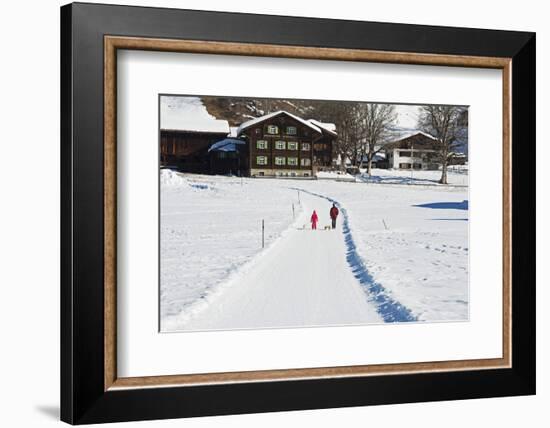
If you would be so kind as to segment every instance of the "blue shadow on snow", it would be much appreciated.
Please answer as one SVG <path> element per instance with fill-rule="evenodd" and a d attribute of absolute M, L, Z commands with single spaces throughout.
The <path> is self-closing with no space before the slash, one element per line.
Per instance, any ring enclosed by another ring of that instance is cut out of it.
<path fill-rule="evenodd" d="M 413 207 L 417 207 L 435 209 L 449 209 L 464 210 L 468 210 L 468 200 L 464 200 L 461 202 L 438 202 L 413 205 Z"/>
<path fill-rule="evenodd" d="M 342 214 L 343 220 L 343 231 L 346 248 L 346 259 L 354 276 L 359 282 L 366 292 L 368 299 L 374 303 L 378 313 L 386 323 L 403 322 L 413 322 L 418 320 L 408 308 L 398 302 L 388 295 L 387 291 L 381 284 L 377 283 L 369 272 L 358 252 L 349 225 L 347 211 L 341 206 L 339 202 L 329 197 L 298 188 L 291 188 L 329 201 L 337 206 Z"/>
<path fill-rule="evenodd" d="M 209 188 L 210 187 L 206 184 L 204 184 L 190 183 L 189 186 L 196 189 L 205 190 Z"/>
<path fill-rule="evenodd" d="M 357 178 L 364 183 L 393 184 L 405 184 L 410 185 L 427 183 L 425 184 L 438 184 L 440 183 L 436 180 L 403 176 L 378 176 L 374 175 L 372 176 L 362 175 Z"/>

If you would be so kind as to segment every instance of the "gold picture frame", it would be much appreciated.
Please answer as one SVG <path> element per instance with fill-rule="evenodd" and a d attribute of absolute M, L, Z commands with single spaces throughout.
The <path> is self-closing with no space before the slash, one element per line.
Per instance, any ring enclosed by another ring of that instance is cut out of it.
<path fill-rule="evenodd" d="M 105 54 L 104 69 L 105 155 L 105 240 L 105 390 L 121 388 L 134 388 L 266 381 L 367 376 L 372 375 L 403 374 L 461 370 L 506 368 L 511 366 L 511 238 L 511 142 L 511 58 L 441 55 L 344 49 L 201 41 L 109 36 L 104 37 Z M 156 51 L 218 55 L 240 55 L 287 58 L 447 66 L 502 69 L 503 121 L 503 133 L 502 137 L 503 153 L 503 293 L 502 358 L 430 362 L 291 369 L 138 377 L 117 377 L 116 371 L 116 163 L 116 54 L 118 49 Z"/>

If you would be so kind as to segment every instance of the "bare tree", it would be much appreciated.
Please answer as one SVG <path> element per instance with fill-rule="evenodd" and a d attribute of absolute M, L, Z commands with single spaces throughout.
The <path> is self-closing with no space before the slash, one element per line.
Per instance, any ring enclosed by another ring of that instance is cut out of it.
<path fill-rule="evenodd" d="M 462 107 L 450 106 L 435 106 L 428 105 L 420 107 L 419 128 L 436 138 L 437 157 L 442 166 L 442 174 L 439 183 L 443 184 L 447 184 L 447 170 L 450 158 L 454 155 L 454 149 L 460 144 L 460 140 L 464 134 L 465 130 L 465 126 L 462 119 L 466 109 Z"/>
<path fill-rule="evenodd" d="M 345 112 L 346 114 L 344 121 L 342 122 L 342 126 L 345 130 L 346 137 L 343 143 L 343 147 L 346 156 L 350 161 L 352 166 L 357 166 L 365 139 L 365 130 L 363 116 L 363 104 L 348 104 Z"/>
<path fill-rule="evenodd" d="M 354 103 L 344 102 L 328 102 L 318 104 L 315 111 L 316 115 L 320 120 L 335 123 L 338 135 L 333 145 L 333 158 L 341 158 L 340 169 L 345 169 L 345 162 L 348 157 L 353 163 L 353 154 L 356 148 L 357 138 L 357 117 Z"/>
<path fill-rule="evenodd" d="M 361 107 L 361 114 L 363 125 L 363 130 L 364 136 L 362 148 L 360 155 L 361 163 L 361 168 L 363 163 L 363 159 L 367 157 L 367 172 L 370 177 L 372 166 L 372 162 L 376 154 L 379 153 L 390 140 L 391 130 L 397 117 L 395 106 L 390 104 L 363 104 Z"/>
<path fill-rule="evenodd" d="M 336 124 L 338 132 L 338 137 L 334 146 L 335 150 L 335 155 L 340 157 L 344 162 L 348 158 L 353 166 L 362 166 L 363 158 L 367 156 L 369 173 L 372 166 L 372 160 L 388 141 L 391 127 L 396 118 L 395 109 L 393 105 L 343 102 L 333 103 L 317 109 L 320 116 Z M 342 162 L 341 167 L 345 167 Z"/>

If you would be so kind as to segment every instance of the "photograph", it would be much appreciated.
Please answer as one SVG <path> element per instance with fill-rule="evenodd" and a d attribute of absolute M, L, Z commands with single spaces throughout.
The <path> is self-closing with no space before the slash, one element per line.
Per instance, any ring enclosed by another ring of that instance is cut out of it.
<path fill-rule="evenodd" d="M 26 368 L 12 363 L 8 388 L 28 397 L 20 372 L 45 381 L 33 384 L 31 398 L 16 403 L 7 418 L 14 424 L 181 423 L 178 419 L 247 426 L 426 424 L 426 414 L 440 427 L 455 404 L 453 426 L 468 426 L 482 412 L 504 427 L 521 425 L 521 415 L 542 415 L 536 243 L 545 246 L 536 219 L 545 155 L 537 152 L 537 50 L 546 35 L 541 12 L 534 19 L 531 8 L 509 5 L 496 15 L 493 8 L 455 7 L 453 11 L 397 0 L 397 4 L 319 4 L 315 8 L 298 2 L 214 5 L 210 0 L 182 4 L 67 3 L 48 12 L 40 1 L 31 15 L 24 7 L 11 32 L 24 40 L 6 45 L 18 55 L 8 68 L 9 121 L 6 158 L 15 166 L 6 190 L 18 196 L 5 212 L 25 221 L 4 221 L 14 236 L 10 254 L 22 250 L 8 289 L 20 294 L 9 299 L 6 331 L 32 356 L 37 345 L 56 345 L 55 351 Z M 30 100 L 58 100 L 29 120 Z M 40 129 L 42 138 L 21 141 L 21 129 Z M 30 167 L 20 162 L 21 150 L 31 143 Z M 30 21 L 39 32 L 18 32 L 16 24 Z M 33 55 L 20 55 L 21 47 L 39 44 Z M 37 331 L 36 340 L 21 340 L 21 332 Z M 41 78 L 28 78 L 41 63 Z M 49 221 L 42 208 L 52 204 Z"/>
<path fill-rule="evenodd" d="M 454 322 L 469 321 L 468 106 L 382 103 L 377 102 L 159 94 L 159 194 L 160 332 L 312 327 L 393 323 Z"/>

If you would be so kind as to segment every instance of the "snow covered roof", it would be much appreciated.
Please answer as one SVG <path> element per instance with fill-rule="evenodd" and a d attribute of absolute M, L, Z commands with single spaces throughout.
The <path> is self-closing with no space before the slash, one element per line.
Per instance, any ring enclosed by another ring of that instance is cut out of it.
<path fill-rule="evenodd" d="M 336 125 L 332 123 L 321 122 L 314 119 L 310 119 L 307 121 L 318 127 L 334 135 L 337 135 L 336 130 Z"/>
<path fill-rule="evenodd" d="M 390 138 L 389 142 L 384 145 L 384 150 L 405 149 L 410 149 L 413 145 L 416 150 L 433 150 L 437 145 L 437 139 L 431 135 L 419 130 L 401 129 L 397 129 L 392 132 L 393 138 Z M 410 140 L 408 139 L 416 136 L 421 136 L 426 138 Z"/>
<path fill-rule="evenodd" d="M 235 137 L 235 139 L 238 135 L 237 133 L 238 131 L 238 127 L 231 126 L 230 128 L 229 137 Z"/>
<path fill-rule="evenodd" d="M 160 103 L 160 128 L 164 130 L 173 130 L 193 132 L 218 133 L 229 134 L 229 123 L 225 120 L 219 120 L 209 114 L 201 99 L 198 97 L 162 96 Z"/>
<path fill-rule="evenodd" d="M 450 152 L 449 153 L 450 156 L 459 157 L 466 157 L 466 154 L 461 152 L 452 151 Z"/>
<path fill-rule="evenodd" d="M 288 115 L 288 116 L 305 125 L 317 132 L 322 134 L 322 131 L 320 127 L 293 114 L 287 112 L 283 110 L 281 110 L 262 116 L 252 119 L 243 123 L 238 127 L 237 131 L 237 135 L 239 135 L 246 129 L 254 125 L 264 121 L 282 114 Z"/>
<path fill-rule="evenodd" d="M 237 145 L 243 145 L 247 143 L 243 140 L 232 138 L 227 138 L 218 142 L 217 142 L 210 146 L 208 152 L 214 151 L 225 152 L 233 152 L 237 151 Z"/>
<path fill-rule="evenodd" d="M 417 135 L 422 135 L 431 139 L 435 141 L 437 140 L 436 138 L 431 135 L 420 130 L 412 129 L 414 130 L 408 129 L 398 129 L 394 131 L 394 136 L 392 140 L 392 142 L 397 142 L 411 137 Z"/>
<path fill-rule="evenodd" d="M 382 152 L 375 153 L 372 160 L 375 161 L 382 161 L 386 159 L 386 154 Z M 364 162 L 368 161 L 368 155 L 364 155 L 362 159 Z"/>

